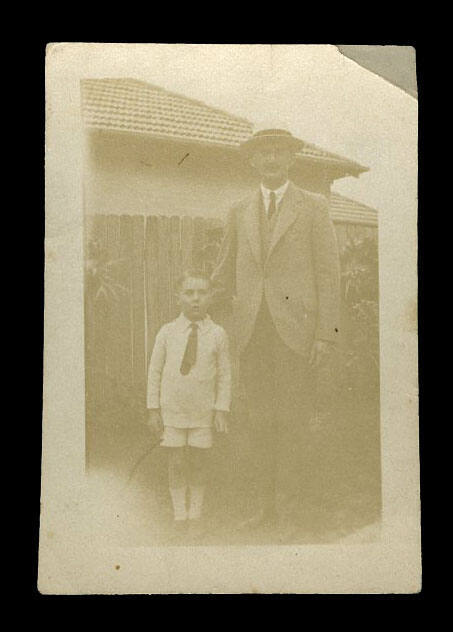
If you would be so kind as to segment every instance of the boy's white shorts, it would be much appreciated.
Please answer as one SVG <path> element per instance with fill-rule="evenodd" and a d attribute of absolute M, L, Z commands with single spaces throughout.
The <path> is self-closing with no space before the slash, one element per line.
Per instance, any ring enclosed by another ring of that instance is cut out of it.
<path fill-rule="evenodd" d="M 168 426 L 164 426 L 164 429 L 160 445 L 164 447 L 183 447 L 187 445 L 192 447 L 203 448 L 212 448 L 213 440 L 212 428 L 208 427 L 183 428 Z"/>

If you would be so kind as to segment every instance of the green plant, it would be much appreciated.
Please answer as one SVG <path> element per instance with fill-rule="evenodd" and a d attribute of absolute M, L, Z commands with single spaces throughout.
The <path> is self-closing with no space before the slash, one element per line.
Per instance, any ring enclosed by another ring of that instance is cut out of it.
<path fill-rule="evenodd" d="M 95 303 L 103 298 L 107 304 L 112 301 L 118 301 L 121 295 L 127 293 L 128 289 L 114 280 L 115 272 L 116 268 L 125 260 L 123 259 L 108 260 L 99 242 L 95 240 L 88 241 L 87 252 L 87 257 L 85 267 L 85 273 L 86 293 Z"/>
<path fill-rule="evenodd" d="M 223 227 L 209 228 L 205 232 L 205 242 L 199 252 L 194 254 L 198 260 L 202 269 L 210 275 L 213 271 L 217 261 L 218 255 L 223 237 L 224 231 Z"/>
<path fill-rule="evenodd" d="M 350 390 L 363 389 L 376 391 L 376 385 L 379 380 L 379 291 L 378 258 L 377 244 L 375 239 L 366 237 L 359 239 L 350 239 L 341 253 L 341 276 L 342 300 L 348 322 L 348 336 L 346 350 L 344 354 L 344 363 Z"/>

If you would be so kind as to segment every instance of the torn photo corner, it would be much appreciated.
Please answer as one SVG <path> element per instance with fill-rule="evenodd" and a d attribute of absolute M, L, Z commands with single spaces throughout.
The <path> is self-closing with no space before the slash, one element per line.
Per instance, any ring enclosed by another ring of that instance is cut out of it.
<path fill-rule="evenodd" d="M 46 50 L 46 154 L 45 321 L 42 476 L 38 587 L 42 594 L 294 593 L 309 594 L 417 593 L 421 590 L 417 322 L 417 105 L 415 85 L 401 86 L 404 78 L 415 76 L 415 56 L 395 46 L 394 73 L 383 46 L 384 63 L 369 70 L 376 47 L 354 47 L 354 60 L 335 45 L 238 45 L 53 43 Z"/>

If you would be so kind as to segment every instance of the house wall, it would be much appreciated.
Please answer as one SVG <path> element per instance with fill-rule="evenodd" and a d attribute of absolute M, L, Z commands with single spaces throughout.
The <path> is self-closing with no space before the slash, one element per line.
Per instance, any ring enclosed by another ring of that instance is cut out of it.
<path fill-rule="evenodd" d="M 85 187 L 85 209 L 87 214 L 139 214 L 182 215 L 212 217 L 224 217 L 230 205 L 258 186 L 258 180 L 254 171 L 235 150 L 153 139 L 144 135 L 95 130 L 86 134 Z M 328 194 L 330 187 L 329 174 L 318 165 L 305 164 L 296 168 L 291 177 L 299 186 Z"/>

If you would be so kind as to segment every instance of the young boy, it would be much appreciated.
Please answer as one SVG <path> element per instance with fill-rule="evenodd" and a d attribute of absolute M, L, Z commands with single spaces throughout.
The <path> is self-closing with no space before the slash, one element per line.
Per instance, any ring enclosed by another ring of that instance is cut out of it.
<path fill-rule="evenodd" d="M 231 375 L 227 335 L 223 328 L 212 321 L 207 313 L 211 295 L 210 279 L 199 271 L 186 271 L 178 284 L 178 301 L 182 312 L 175 320 L 163 326 L 157 334 L 149 366 L 147 405 L 149 412 L 149 425 L 151 429 L 162 434 L 161 445 L 168 450 L 169 485 L 174 514 L 174 531 L 176 536 L 182 535 L 188 528 L 190 537 L 201 535 L 201 514 L 207 474 L 207 457 L 213 442 L 212 431 L 213 426 L 218 432 L 227 432 L 228 416 L 231 399 Z"/>

